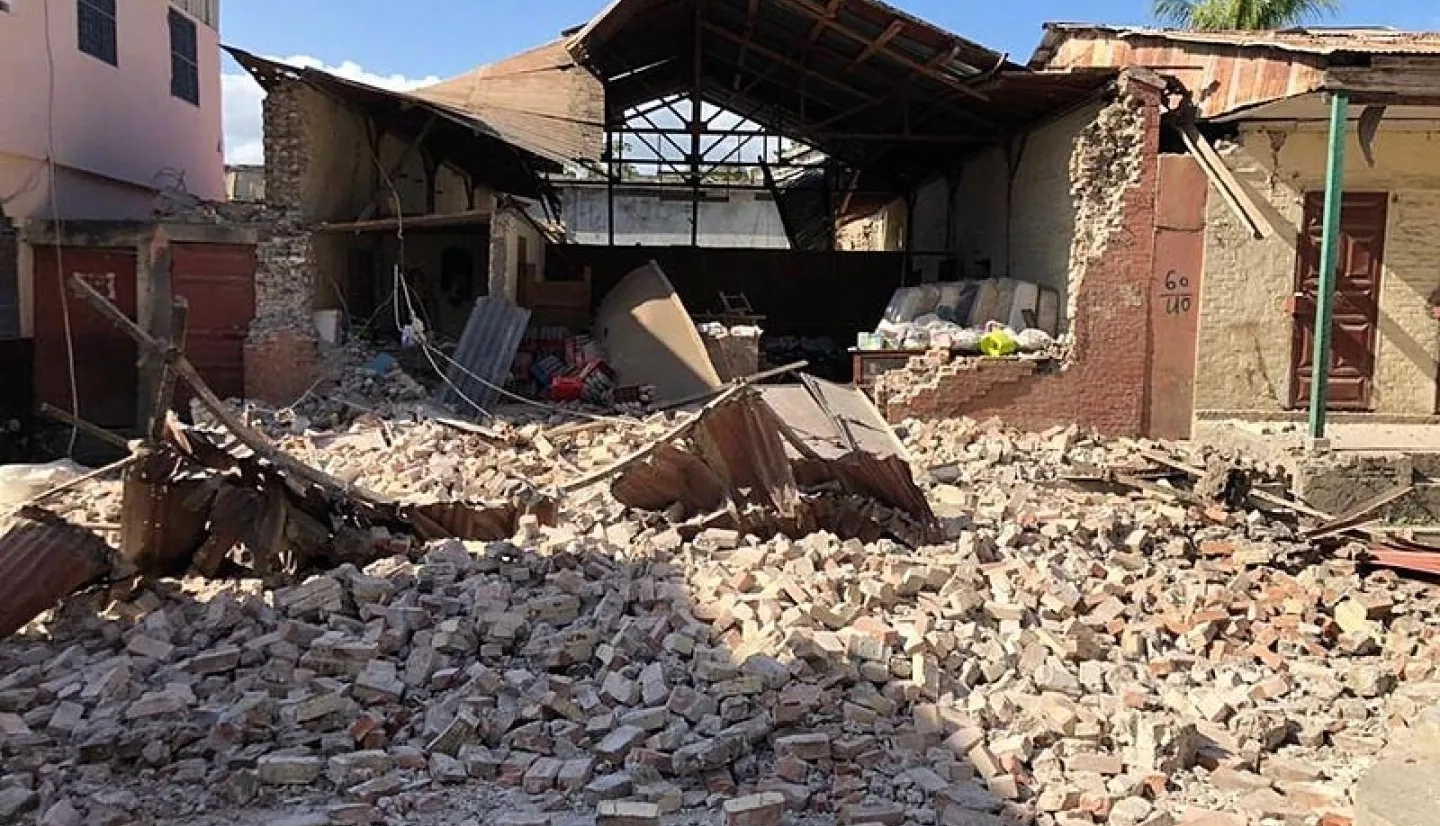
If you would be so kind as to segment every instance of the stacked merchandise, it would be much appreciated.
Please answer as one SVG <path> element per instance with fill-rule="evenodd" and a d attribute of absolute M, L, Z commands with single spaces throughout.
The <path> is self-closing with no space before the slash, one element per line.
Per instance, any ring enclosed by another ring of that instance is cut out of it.
<path fill-rule="evenodd" d="M 599 344 L 590 336 L 574 334 L 564 327 L 535 327 L 527 331 L 516 357 L 511 374 L 511 390 L 519 394 L 562 402 L 582 401 L 594 405 L 609 405 L 615 402 L 616 376 Z"/>
<path fill-rule="evenodd" d="M 1059 296 L 1055 291 L 1015 279 L 994 279 L 983 281 L 940 283 L 897 289 L 874 333 L 862 332 L 857 335 L 857 348 L 862 351 L 943 349 L 964 353 L 982 353 L 986 355 L 1007 355 L 1016 351 L 1037 352 L 1052 349 L 1059 324 Z"/>

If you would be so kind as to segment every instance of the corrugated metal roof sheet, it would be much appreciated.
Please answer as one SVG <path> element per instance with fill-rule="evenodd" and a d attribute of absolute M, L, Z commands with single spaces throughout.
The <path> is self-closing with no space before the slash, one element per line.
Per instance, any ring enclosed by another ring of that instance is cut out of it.
<path fill-rule="evenodd" d="M 597 78 L 574 61 L 566 47 L 568 41 L 558 40 L 492 65 L 481 67 L 458 77 L 413 91 L 413 96 L 480 119 L 508 141 L 560 160 L 601 159 L 604 143 L 604 89 Z"/>
<path fill-rule="evenodd" d="M 51 513 L 40 508 L 27 508 L 0 538 L 0 639 L 6 638 L 66 596 L 105 575 L 109 569 L 110 547 L 94 533 L 68 523 Z"/>
<path fill-rule="evenodd" d="M 1332 28 L 1317 27 L 1255 32 L 1220 31 L 1216 32 L 1069 23 L 1048 23 L 1046 27 L 1048 41 L 1051 31 L 1062 34 L 1093 33 L 1129 38 L 1156 38 L 1178 43 L 1231 45 L 1240 48 L 1267 48 L 1300 53 L 1323 55 L 1345 54 L 1440 55 L 1440 31 L 1408 31 L 1382 27 Z"/>
<path fill-rule="evenodd" d="M 555 56 L 551 45 L 430 88 L 428 95 L 379 88 L 314 68 L 293 66 L 226 45 L 225 50 L 267 89 L 286 78 L 294 78 L 354 103 L 394 113 L 416 112 L 432 115 L 466 134 L 503 143 L 509 159 L 497 159 L 497 152 L 480 159 L 453 158 L 480 180 L 489 180 L 504 191 L 529 196 L 539 194 L 531 187 L 505 188 L 498 179 L 501 163 L 512 165 L 524 154 L 540 165 L 551 164 L 556 170 L 579 157 L 598 158 L 604 137 L 592 133 L 590 122 L 576 122 L 563 129 L 560 120 L 550 117 L 548 128 L 535 122 L 544 112 L 563 111 L 572 104 L 582 107 L 581 121 L 594 103 L 587 94 L 594 91 L 583 83 L 584 70 L 569 71 L 553 66 L 548 73 L 538 67 L 545 55 Z M 429 135 L 427 146 L 436 144 L 444 137 L 439 129 Z M 516 99 L 517 89 L 534 99 L 528 107 Z M 526 65 L 535 71 L 521 80 Z M 469 155 L 482 155 L 477 149 L 470 149 Z M 464 155 L 460 150 L 449 154 Z"/>

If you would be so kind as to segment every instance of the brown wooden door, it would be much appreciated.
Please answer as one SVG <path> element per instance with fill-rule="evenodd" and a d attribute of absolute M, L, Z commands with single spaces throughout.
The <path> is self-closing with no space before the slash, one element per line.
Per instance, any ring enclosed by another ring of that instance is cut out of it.
<path fill-rule="evenodd" d="M 189 309 L 185 348 L 187 356 L 214 392 L 222 398 L 244 398 L 243 345 L 255 313 L 255 285 L 256 257 L 254 246 L 242 245 L 177 243 L 171 246 L 172 295 L 186 297 Z M 182 413 L 188 411 L 189 389 L 176 386 L 175 405 Z"/>
<path fill-rule="evenodd" d="M 1367 411 L 1371 409 L 1378 327 L 1378 303 L 1384 251 L 1388 197 L 1387 193 L 1346 193 L 1342 200 L 1341 234 L 1332 328 L 1332 342 L 1327 393 L 1327 409 L 1342 411 Z M 1307 406 L 1311 391 L 1316 306 L 1323 214 L 1324 193 L 1308 193 L 1305 201 L 1302 233 L 1299 239 L 1292 363 L 1291 404 L 1295 407 Z"/>

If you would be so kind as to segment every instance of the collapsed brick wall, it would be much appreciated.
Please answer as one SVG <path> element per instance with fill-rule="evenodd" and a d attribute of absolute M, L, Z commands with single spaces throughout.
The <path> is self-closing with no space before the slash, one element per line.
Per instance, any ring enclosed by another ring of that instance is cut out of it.
<path fill-rule="evenodd" d="M 312 318 L 314 282 L 318 264 L 312 233 L 305 224 L 304 186 L 310 160 L 303 84 L 286 80 L 270 87 L 264 105 L 264 138 L 267 200 L 275 215 L 258 240 L 255 285 L 256 312 L 245 345 L 246 396 L 274 404 L 290 404 L 315 381 L 320 365 L 319 346 Z"/>
<path fill-rule="evenodd" d="M 1158 79 L 1123 75 L 1119 95 L 1078 135 L 1071 161 L 1072 195 L 1076 204 L 1076 226 L 1069 273 L 1071 337 L 1068 353 L 1056 370 L 1043 370 L 1033 362 L 963 359 L 939 364 L 933 359 L 912 359 L 905 369 L 884 375 L 878 385 L 882 408 L 890 421 L 965 415 L 978 418 L 1000 417 L 1014 426 L 1035 430 L 1070 423 L 1115 435 L 1137 435 L 1143 432 L 1149 370 L 1148 286 L 1154 261 L 1155 199 L 1159 162 L 1159 137 L 1162 85 Z"/>

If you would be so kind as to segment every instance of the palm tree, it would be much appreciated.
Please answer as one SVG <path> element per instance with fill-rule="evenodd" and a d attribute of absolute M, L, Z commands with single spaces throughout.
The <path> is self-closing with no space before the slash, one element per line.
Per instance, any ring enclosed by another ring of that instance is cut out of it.
<path fill-rule="evenodd" d="M 1260 30 L 1279 29 L 1298 25 L 1308 20 L 1333 14 L 1339 11 L 1340 0 L 1154 0 L 1154 14 L 1162 22 L 1182 28 L 1213 31 L 1228 30 Z"/>

